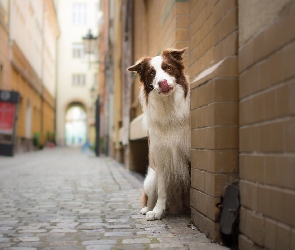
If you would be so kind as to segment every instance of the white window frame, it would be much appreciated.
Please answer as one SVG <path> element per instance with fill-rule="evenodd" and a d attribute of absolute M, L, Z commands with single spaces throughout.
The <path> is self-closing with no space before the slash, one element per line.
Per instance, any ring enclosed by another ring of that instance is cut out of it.
<path fill-rule="evenodd" d="M 72 6 L 72 24 L 75 25 L 79 26 L 80 25 L 86 25 L 87 23 L 87 7 L 86 3 L 73 3 Z"/>
<path fill-rule="evenodd" d="M 72 58 L 77 59 L 81 59 L 85 58 L 84 47 L 84 45 L 83 44 L 75 43 L 76 44 L 72 44 Z"/>
<path fill-rule="evenodd" d="M 73 74 L 72 77 L 72 85 L 75 86 L 85 86 L 86 82 L 86 78 L 85 74 Z"/>

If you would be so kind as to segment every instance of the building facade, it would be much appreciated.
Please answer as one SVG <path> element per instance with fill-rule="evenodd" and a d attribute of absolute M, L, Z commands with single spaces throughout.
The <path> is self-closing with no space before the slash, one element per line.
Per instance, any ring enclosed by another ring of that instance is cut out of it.
<path fill-rule="evenodd" d="M 95 56 L 85 53 L 82 37 L 85 37 L 89 29 L 95 37 L 98 33 L 98 0 L 89 0 L 77 1 L 60 0 L 56 2 L 61 34 L 58 41 L 58 66 L 57 89 L 57 110 L 56 115 L 57 141 L 58 145 L 79 146 L 88 141 L 94 144 L 95 134 L 95 103 L 98 85 L 97 60 Z"/>
<path fill-rule="evenodd" d="M 9 1 L 7 0 L 1 0 L 0 3 L 0 40 L 1 38 L 0 47 L 0 89 L 5 90 L 3 89 L 8 90 L 9 78 L 10 74 L 9 73 L 9 42 Z"/>
<path fill-rule="evenodd" d="M 55 124 L 55 88 L 56 66 L 56 43 L 59 32 L 56 16 L 54 4 L 52 0 L 35 1 L 33 0 L 22 2 L 14 0 L 10 1 L 2 0 L 0 5 L 1 13 L 1 74 L 0 87 L 4 90 L 11 90 L 19 92 L 21 97 L 19 105 L 18 121 L 16 131 L 16 151 L 20 152 L 32 150 L 36 147 L 42 147 L 49 140 L 54 140 Z M 38 142 L 33 142 L 36 137 Z"/>
<path fill-rule="evenodd" d="M 231 239 L 230 246 L 238 245 L 239 249 L 294 249 L 295 227 L 294 221 L 295 189 L 294 161 L 295 157 L 295 132 L 294 105 L 295 95 L 294 38 L 295 32 L 293 27 L 295 4 L 293 0 L 275 1 L 225 1 L 165 0 L 161 1 L 123 0 L 116 8 L 114 19 L 106 19 L 113 27 L 116 38 L 114 42 L 105 37 L 113 47 L 112 54 L 114 69 L 114 96 L 119 99 L 114 106 L 114 121 L 112 142 L 114 146 L 113 157 L 123 162 L 128 169 L 144 172 L 148 163 L 147 138 L 141 127 L 141 108 L 138 99 L 140 84 L 137 78 L 126 72 L 126 68 L 141 57 L 159 55 L 163 49 L 171 47 L 178 48 L 186 47 L 186 71 L 190 78 L 191 114 L 191 214 L 193 223 L 210 238 L 215 241 Z M 234 186 L 240 191 L 235 201 L 241 207 L 234 212 L 238 225 L 229 225 L 231 232 L 226 236 L 220 223 L 224 214 L 225 192 L 229 186 Z"/>

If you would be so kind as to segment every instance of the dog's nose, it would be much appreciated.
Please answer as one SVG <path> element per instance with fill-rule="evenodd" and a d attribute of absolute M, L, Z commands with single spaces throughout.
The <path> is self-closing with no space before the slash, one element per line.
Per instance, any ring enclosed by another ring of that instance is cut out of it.
<path fill-rule="evenodd" d="M 166 93 L 170 91 L 171 88 L 167 81 L 168 80 L 162 80 L 159 82 L 159 86 L 162 92 Z"/>

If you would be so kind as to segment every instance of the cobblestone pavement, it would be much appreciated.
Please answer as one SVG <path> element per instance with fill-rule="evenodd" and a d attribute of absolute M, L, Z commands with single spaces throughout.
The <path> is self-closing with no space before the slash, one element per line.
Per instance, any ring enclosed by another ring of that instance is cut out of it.
<path fill-rule="evenodd" d="M 0 156 L 0 249 L 20 249 L 24 250 L 39 249 L 87 249 L 91 250 L 120 249 L 201 249 L 207 250 L 212 249 L 227 249 L 217 244 L 210 243 L 206 236 L 190 225 L 189 216 L 169 216 L 160 221 L 146 221 L 144 216 L 139 214 L 140 207 L 139 200 L 142 184 L 140 179 L 131 174 L 111 158 L 97 158 L 92 155 L 84 154 L 77 150 L 65 148 L 56 148 L 16 155 L 12 158 Z"/>

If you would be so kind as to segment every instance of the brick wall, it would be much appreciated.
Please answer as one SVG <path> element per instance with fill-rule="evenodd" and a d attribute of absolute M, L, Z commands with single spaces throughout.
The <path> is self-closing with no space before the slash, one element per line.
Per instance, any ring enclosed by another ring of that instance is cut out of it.
<path fill-rule="evenodd" d="M 213 240 L 219 240 L 219 218 L 220 212 L 217 205 L 221 200 L 225 187 L 230 184 L 237 178 L 238 170 L 238 61 L 237 56 L 238 46 L 238 33 L 237 2 L 233 0 L 225 1 L 215 1 L 189 1 L 189 55 L 188 59 L 189 73 L 191 80 L 191 126 L 192 130 L 191 159 L 192 163 L 191 196 L 192 219 L 195 224 Z"/>
<path fill-rule="evenodd" d="M 295 8 L 291 1 L 275 1 L 271 3 L 284 5 L 272 9 L 273 16 L 264 16 L 268 11 L 254 12 L 250 2 L 245 7 L 241 2 L 240 9 L 240 30 L 241 36 L 239 54 L 240 88 L 239 94 L 240 98 L 240 179 L 241 211 L 239 249 L 295 249 L 295 174 L 294 170 L 295 162 L 295 44 L 295 32 L 294 28 L 295 18 Z M 266 18 L 269 22 L 261 29 L 257 28 L 252 36 L 247 36 L 246 29 L 250 26 L 246 23 L 251 19 L 261 22 Z M 270 6 L 264 6 L 264 10 Z"/>
<path fill-rule="evenodd" d="M 191 125 L 192 129 L 191 160 L 192 164 L 191 195 L 192 220 L 196 226 L 214 240 L 219 240 L 219 221 L 220 211 L 217 205 L 221 200 L 225 187 L 240 178 L 241 215 L 239 243 L 240 249 L 295 249 L 295 217 L 292 213 L 295 209 L 295 184 L 294 180 L 295 150 L 295 123 L 294 119 L 295 107 L 295 61 L 294 0 L 259 1 L 215 0 L 203 1 L 191 0 L 185 1 L 169 0 L 151 1 L 134 1 L 135 5 L 134 61 L 145 55 L 153 56 L 159 54 L 162 49 L 169 47 L 188 47 L 186 58 L 187 71 L 191 81 Z M 139 84 L 138 79 L 133 86 L 133 103 L 137 99 Z M 141 113 L 140 104 L 135 102 L 136 116 Z M 147 33 L 139 35 L 143 29 Z"/>

